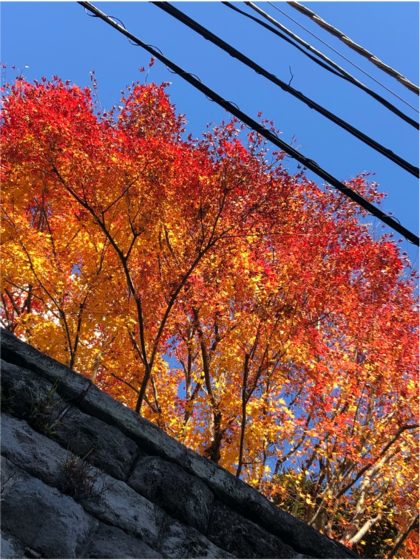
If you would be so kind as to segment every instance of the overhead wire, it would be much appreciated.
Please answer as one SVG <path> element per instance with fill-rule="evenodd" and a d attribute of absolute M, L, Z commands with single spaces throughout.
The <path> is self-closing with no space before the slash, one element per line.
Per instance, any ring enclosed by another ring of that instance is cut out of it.
<path fill-rule="evenodd" d="M 343 79 L 350 82 L 364 91 L 402 119 L 415 128 L 419 130 L 419 124 L 400 110 L 387 100 L 366 86 L 322 53 L 303 40 L 251 2 L 244 2 L 286 33 L 293 37 L 309 50 L 317 54 L 323 59 L 321 60 L 307 52 L 276 29 L 248 13 L 243 11 L 236 6 L 229 2 L 221 1 L 224 5 L 254 21 L 268 30 L 294 46 L 306 56 L 325 69 Z M 400 97 L 384 86 L 383 87 L 411 108 L 418 113 L 419 111 Z M 356 65 L 353 65 L 359 69 L 370 77 L 372 77 Z M 373 78 L 379 85 L 383 85 Z M 347 61 L 346 57 L 342 57 Z M 326 65 L 322 60 L 326 61 Z M 331 49 L 336 52 L 335 49 Z"/>
<path fill-rule="evenodd" d="M 410 173 L 415 177 L 420 178 L 420 168 L 413 165 L 358 129 L 323 107 L 270 72 L 233 47 L 225 41 L 173 6 L 169 2 L 160 0 L 148 0 L 153 4 L 175 18 L 182 23 L 235 58 L 285 91 L 289 93 L 307 105 L 363 142 Z"/>
<path fill-rule="evenodd" d="M 338 65 L 334 65 L 339 71 L 333 69 L 331 66 L 335 64 L 326 57 L 323 58 L 329 63 L 326 64 L 314 56 L 308 53 L 298 45 L 291 40 L 286 36 L 271 27 L 257 18 L 241 10 L 230 2 L 222 1 L 221 3 L 239 13 L 256 22 L 277 35 L 296 48 L 304 54 L 322 67 L 334 74 L 340 77 L 344 77 L 342 75 L 341 69 Z M 281 26 L 284 32 L 294 38 L 299 38 L 283 26 Z M 317 53 L 320 52 L 311 47 L 313 52 Z M 301 43 L 305 46 L 305 42 L 302 39 Z M 332 65 L 329 65 L 331 61 Z"/>
<path fill-rule="evenodd" d="M 276 134 L 265 128 L 242 111 L 236 106 L 219 95 L 196 78 L 149 45 L 142 41 L 89 2 L 78 1 L 79 4 L 93 13 L 99 18 L 155 57 L 186 81 L 213 101 L 225 109 L 256 132 L 282 150 L 290 155 L 304 166 L 326 181 L 332 186 L 390 227 L 405 237 L 414 244 L 419 246 L 419 239 L 416 235 L 343 183 L 338 180 L 323 169 L 314 161 L 304 156 L 279 138 Z"/>
<path fill-rule="evenodd" d="M 384 63 L 378 58 L 363 47 L 356 43 L 342 32 L 322 19 L 315 13 L 305 6 L 296 1 L 286 1 L 289 5 L 303 14 L 308 17 L 318 25 L 343 42 L 353 50 L 362 56 L 366 58 L 376 66 L 383 71 L 394 78 L 411 91 L 419 95 L 420 91 L 419 87 L 411 82 L 400 73 L 388 65 Z"/>
<path fill-rule="evenodd" d="M 151 3 L 163 10 L 183 23 L 223 50 L 249 67 L 298 99 L 342 128 L 401 167 L 413 175 L 419 178 L 419 169 L 360 131 L 345 121 L 293 88 L 259 65 L 188 16 L 176 8 L 168 2 L 160 2 L 152 1 Z"/>
<path fill-rule="evenodd" d="M 328 57 L 287 28 L 252 2 L 245 1 L 244 3 L 291 37 L 302 45 L 307 49 L 314 53 L 342 74 L 353 84 L 363 90 L 385 106 L 390 110 L 408 122 L 404 114 L 387 100 L 366 86 L 352 75 Z M 340 53 L 283 11 L 279 9 L 276 5 L 269 1 L 268 2 L 271 6 L 294 22 L 348 62 L 413 110 L 419 113 L 417 109 L 401 97 L 373 77 Z M 221 2 L 260 24 L 264 23 L 229 3 L 227 2 Z M 306 52 L 302 52 L 319 64 L 319 60 L 312 57 Z M 269 31 L 276 32 L 272 27 L 264 25 Z M 410 124 L 414 127 L 417 123 L 413 120 Z M 297 45 L 294 45 L 297 49 Z"/>

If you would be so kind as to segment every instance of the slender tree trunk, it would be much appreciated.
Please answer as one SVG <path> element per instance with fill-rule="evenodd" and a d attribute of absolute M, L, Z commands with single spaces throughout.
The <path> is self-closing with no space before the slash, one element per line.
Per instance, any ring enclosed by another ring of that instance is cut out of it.
<path fill-rule="evenodd" d="M 239 477 L 241 472 L 243 461 L 244 441 L 246 422 L 246 414 L 247 396 L 246 394 L 247 380 L 249 368 L 249 354 L 246 354 L 245 357 L 243 378 L 242 395 L 242 413 L 241 426 L 240 443 L 238 463 L 236 477 Z"/>
<path fill-rule="evenodd" d="M 417 524 L 418 527 L 419 521 L 419 514 L 413 516 L 412 520 L 407 529 L 397 540 L 397 541 L 394 547 L 390 553 L 389 552 L 388 558 L 391 559 L 395 556 L 401 547 L 411 531 L 412 530 L 414 529 Z"/>

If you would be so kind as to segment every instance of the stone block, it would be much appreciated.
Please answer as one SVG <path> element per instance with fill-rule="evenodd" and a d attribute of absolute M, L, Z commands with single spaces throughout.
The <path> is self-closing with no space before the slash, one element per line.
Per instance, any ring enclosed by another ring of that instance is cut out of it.
<path fill-rule="evenodd" d="M 264 558 L 268 559 L 287 558 L 295 558 L 295 551 L 289 546 L 254 523 L 236 513 L 221 503 L 217 503 L 214 508 L 207 536 L 211 541 L 223 549 L 228 551 L 238 558 Z"/>
<path fill-rule="evenodd" d="M 221 500 L 234 503 L 237 508 L 241 507 L 249 497 L 250 493 L 254 492 L 248 485 L 215 463 L 200 455 L 188 449 L 181 460 L 181 466 L 191 475 L 198 478 L 206 483 L 211 489 Z"/>
<path fill-rule="evenodd" d="M 115 479 L 105 474 L 100 474 L 95 483 L 95 494 L 98 498 L 81 500 L 84 509 L 105 523 L 119 528 L 142 540 L 154 549 L 159 539 L 159 533 L 166 517 L 165 513 L 158 507 L 136 492 L 125 483 Z"/>
<path fill-rule="evenodd" d="M 24 547 L 20 544 L 18 540 L 10 536 L 3 534 L 0 536 L 1 542 L 1 559 L 19 559 L 24 558 Z"/>
<path fill-rule="evenodd" d="M 249 509 L 259 515 L 259 524 L 288 544 L 297 552 L 301 554 L 320 559 L 328 559 L 333 558 L 337 559 L 354 558 L 360 558 L 357 554 L 342 544 L 320 533 L 315 529 L 304 522 L 290 515 L 266 500 L 262 495 L 257 493 L 254 497 Z M 261 507 L 259 497 L 266 501 L 270 508 Z"/>
<path fill-rule="evenodd" d="M 1 543 L 0 547 L 2 559 L 36 559 L 41 558 L 41 554 L 37 552 L 30 547 L 26 546 L 25 547 L 20 543 L 18 539 L 4 533 L 0 537 Z"/>
<path fill-rule="evenodd" d="M 55 442 L 43 435 L 33 430 L 27 423 L 27 422 L 3 413 L 1 417 L 1 454 L 15 464 L 30 474 L 39 478 L 47 484 L 54 486 L 58 485 L 67 457 L 67 452 Z"/>
<path fill-rule="evenodd" d="M 64 447 L 80 457 L 88 456 L 86 460 L 115 478 L 125 480 L 137 457 L 138 446 L 130 439 L 113 426 L 82 412 L 75 407 L 71 407 L 56 428 L 54 439 Z"/>
<path fill-rule="evenodd" d="M 139 460 L 130 477 L 128 483 L 132 488 L 182 522 L 195 528 L 205 534 L 207 529 L 214 497 L 205 483 L 185 472 L 181 467 L 157 457 L 147 457 Z"/>
<path fill-rule="evenodd" d="M 241 514 L 248 519 L 256 523 L 291 547 L 297 552 L 318 558 L 358 558 L 355 553 L 340 543 L 335 541 L 320 533 L 310 526 L 277 507 L 261 494 L 247 484 L 219 466 L 189 450 L 180 461 L 186 471 L 204 481 L 218 498 L 227 505 Z"/>
<path fill-rule="evenodd" d="M 79 558 L 87 542 L 97 523 L 94 519 L 85 513 L 82 507 L 69 497 L 63 495 L 57 490 L 48 486 L 38 479 L 26 475 L 4 492 L 2 502 L 2 531 L 17 538 L 22 545 L 29 548 L 39 554 L 41 558 L 62 558 L 66 559 Z"/>
<path fill-rule="evenodd" d="M 358 558 L 355 553 L 278 508 L 249 486 L 219 466 L 187 449 L 154 425 L 102 392 L 87 379 L 24 343 L 2 328 L 2 355 L 7 364 L 3 367 L 6 392 L 17 390 L 17 398 L 23 389 L 40 390 L 40 399 L 59 378 L 57 393 L 68 405 L 78 406 L 87 416 L 75 411 L 76 419 L 69 417 L 66 423 L 67 436 L 61 435 L 60 443 L 65 444 L 65 436 L 75 441 L 78 433 L 79 455 L 93 442 L 105 461 L 100 466 L 107 469 L 115 478 L 99 472 L 95 485 L 96 499 L 83 500 L 84 507 L 106 523 L 112 524 L 156 549 L 158 542 L 164 542 L 170 557 L 209 555 L 206 540 L 194 527 L 204 531 L 208 514 L 206 507 L 193 519 L 198 500 L 190 489 L 189 501 L 184 501 L 185 477 L 175 464 L 195 479 L 197 489 L 202 482 L 232 513 L 232 519 L 238 519 L 238 531 L 245 534 L 244 524 L 255 522 L 261 531 L 270 533 L 267 542 L 274 538 L 292 547 L 296 552 L 295 557 L 336 558 Z M 3 427 L 3 452 L 25 470 L 53 485 L 57 483 L 61 468 L 68 456 L 64 449 L 22 424 L 18 425 L 9 420 Z M 115 442 L 107 444 L 102 437 L 108 430 L 121 439 L 116 429 L 136 443 L 141 452 L 156 457 L 151 461 L 146 461 L 130 479 L 133 489 L 116 478 L 127 477 L 133 462 L 134 454 L 119 449 L 113 459 L 106 459 L 107 451 L 116 446 Z M 5 479 L 5 497 L 15 492 L 26 475 L 6 460 L 5 476 L 15 468 L 12 478 Z M 149 497 L 193 526 L 188 528 L 170 519 L 158 505 L 150 503 L 145 496 Z M 21 402 L 17 401 L 17 415 L 24 417 L 31 402 L 26 395 Z M 163 502 L 163 494 L 176 486 L 180 486 L 179 494 Z M 218 530 L 216 524 L 211 530 L 215 538 L 222 538 L 225 527 Z M 40 499 L 42 513 L 48 510 L 44 491 Z M 32 557 L 40 552 L 31 545 L 25 545 Z M 42 526 L 39 537 L 47 542 Z M 65 528 L 64 543 L 70 542 Z M 67 495 L 60 497 L 76 505 Z M 176 541 L 184 553 L 176 552 Z M 172 476 L 173 484 L 163 480 Z M 203 498 L 203 503 L 207 504 L 208 496 Z"/>
<path fill-rule="evenodd" d="M 126 534 L 124 531 L 115 527 L 109 526 L 99 522 L 99 526 L 90 543 L 83 557 L 91 559 L 135 559 L 162 558 L 162 555 L 152 549 L 142 541 Z"/>
<path fill-rule="evenodd" d="M 179 463 L 186 451 L 186 447 L 172 438 L 155 425 L 140 416 L 134 411 L 124 406 L 109 395 L 99 390 L 96 386 L 92 386 L 83 399 L 78 405 L 83 412 L 100 419 L 109 424 L 116 427 L 123 433 L 136 442 L 140 449 L 149 455 L 157 455 L 162 457 L 167 460 Z"/>
<path fill-rule="evenodd" d="M 73 371 L 64 365 L 39 351 L 30 345 L 20 340 L 14 335 L 1 328 L 1 356 L 4 361 L 28 369 L 37 373 L 53 385 L 57 379 L 61 379 L 57 391 L 59 395 L 66 399 L 76 399 L 81 397 L 93 384 L 89 379 Z"/>
<path fill-rule="evenodd" d="M 29 422 L 36 412 L 42 412 L 39 407 L 44 403 L 45 422 L 54 422 L 62 412 L 66 405 L 54 389 L 52 384 L 34 372 L 7 362 L 1 359 L 1 384 L 3 395 L 8 401 L 7 411 L 20 418 L 26 418 Z"/>
<path fill-rule="evenodd" d="M 200 559 L 204 558 L 213 559 L 236 558 L 229 553 L 219 548 L 200 533 L 194 529 L 181 524 L 179 522 L 171 520 L 166 526 L 162 534 L 161 539 L 160 551 L 163 553 L 164 557 L 170 558 L 193 559 Z"/>

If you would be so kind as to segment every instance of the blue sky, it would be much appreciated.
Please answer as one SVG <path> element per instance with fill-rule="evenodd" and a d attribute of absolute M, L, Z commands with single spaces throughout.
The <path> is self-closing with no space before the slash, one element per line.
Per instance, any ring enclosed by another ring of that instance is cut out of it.
<path fill-rule="evenodd" d="M 373 172 L 381 190 L 389 195 L 382 208 L 387 212 L 392 211 L 405 227 L 417 233 L 419 218 L 418 180 L 408 173 L 290 95 L 261 77 L 148 2 L 92 2 L 101 10 L 122 20 L 129 31 L 147 43 L 154 45 L 184 69 L 197 75 L 206 84 L 255 119 L 259 110 L 282 131 L 282 139 L 288 143 L 296 136 L 298 149 L 340 180 L 348 180 L 363 171 Z M 1 2 L 1 60 L 8 65 L 5 79 L 12 80 L 16 74 L 9 66 L 15 65 L 30 80 L 56 75 L 81 86 L 90 85 L 90 71 L 95 69 L 102 106 L 108 108 L 118 103 L 120 91 L 133 81 L 145 79 L 138 69 L 149 64 L 150 55 L 139 47 L 131 46 L 127 39 L 100 20 L 88 17 L 76 2 Z M 360 90 L 322 69 L 289 44 L 218 2 L 173 2 L 177 7 L 286 82 L 290 80 L 290 68 L 293 74 L 292 86 L 325 107 L 413 164 L 418 166 L 419 148 L 418 132 Z M 419 84 L 419 2 L 302 2 L 312 10 L 415 83 Z M 157 61 L 150 71 L 148 79 L 155 82 L 170 81 L 169 93 L 179 112 L 187 114 L 188 132 L 199 137 L 209 122 L 218 123 L 229 115 Z M 418 97 L 392 78 L 284 2 L 276 2 L 277 6 L 418 109 Z M 419 115 L 319 42 L 267 3 L 262 2 L 258 5 L 283 24 L 322 51 L 361 81 L 416 120 Z M 403 240 L 402 246 L 418 264 L 418 248 Z M 241 2 L 237 6 L 255 16 L 254 11 Z M 288 159 L 286 166 L 292 171 L 297 167 Z M 322 183 L 321 179 L 308 172 L 310 178 Z"/>

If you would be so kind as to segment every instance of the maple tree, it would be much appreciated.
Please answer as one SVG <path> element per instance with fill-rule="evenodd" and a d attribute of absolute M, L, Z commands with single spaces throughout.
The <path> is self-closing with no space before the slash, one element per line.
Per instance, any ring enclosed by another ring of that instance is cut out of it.
<path fill-rule="evenodd" d="M 184 135 L 185 119 L 176 113 L 163 86 L 132 84 L 122 94 L 120 107 L 102 111 L 89 90 L 57 79 L 30 84 L 22 78 L 6 88 L 2 114 L 3 142 L 2 179 L 2 326 L 93 380 L 97 385 L 193 449 L 220 464 L 266 494 L 273 501 L 325 533 L 368 555 L 374 550 L 406 558 L 416 550 L 416 517 L 418 509 L 418 432 L 417 319 L 415 303 L 415 274 L 390 234 L 375 239 L 368 224 L 359 221 L 365 211 L 327 186 L 321 188 L 300 173 L 289 175 L 281 152 L 270 153 L 259 134 L 248 132 L 235 120 L 208 129 L 200 141 Z M 368 200 L 378 203 L 382 197 L 365 173 L 348 183 Z"/>

